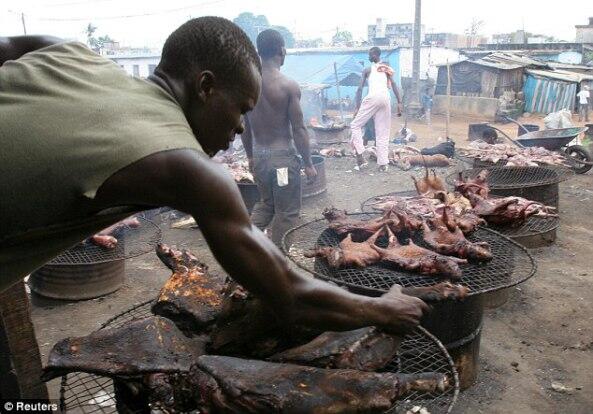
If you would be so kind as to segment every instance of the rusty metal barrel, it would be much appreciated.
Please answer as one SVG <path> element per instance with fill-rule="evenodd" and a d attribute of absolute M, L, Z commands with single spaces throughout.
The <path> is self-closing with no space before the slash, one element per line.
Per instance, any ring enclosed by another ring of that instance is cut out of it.
<path fill-rule="evenodd" d="M 40 295 L 54 299 L 69 300 L 78 300 L 91 299 L 113 293 L 121 287 L 124 281 L 125 273 L 125 259 L 97 263 L 62 265 L 45 265 L 31 274 L 29 282 L 32 291 Z"/>
<path fill-rule="evenodd" d="M 325 157 L 318 155 L 312 155 L 312 162 L 317 171 L 317 175 L 316 179 L 313 183 L 309 184 L 303 176 L 302 185 L 302 197 L 306 198 L 321 194 L 327 190 L 327 185 L 325 163 Z"/>

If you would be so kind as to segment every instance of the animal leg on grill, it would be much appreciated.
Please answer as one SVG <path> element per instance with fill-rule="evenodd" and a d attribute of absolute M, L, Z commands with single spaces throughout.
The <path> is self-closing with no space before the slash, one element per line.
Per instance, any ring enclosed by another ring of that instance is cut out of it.
<path fill-rule="evenodd" d="M 390 211 L 388 211 L 381 217 L 367 221 L 361 220 L 357 220 L 347 215 L 345 211 L 332 208 L 330 209 L 325 209 L 323 215 L 329 222 L 329 228 L 333 229 L 339 236 L 343 236 L 347 234 L 352 234 L 355 240 L 360 241 L 365 240 L 379 230 L 386 224 L 390 224 L 392 220 Z"/>
<path fill-rule="evenodd" d="M 325 332 L 306 344 L 282 352 L 272 356 L 270 361 L 286 362 L 324 368 L 356 369 L 363 371 L 374 371 L 385 367 L 395 356 L 401 341 L 400 337 L 384 333 L 373 327 L 365 327 L 354 331 L 338 332 Z"/>
<path fill-rule="evenodd" d="M 426 302 L 436 302 L 447 299 L 458 300 L 462 300 L 468 295 L 469 291 L 467 287 L 457 284 L 453 284 L 449 282 L 441 282 L 441 283 L 426 287 L 403 287 L 401 291 L 404 294 L 416 297 Z"/>
<path fill-rule="evenodd" d="M 163 316 L 174 321 L 179 328 L 188 336 L 202 332 L 212 325 L 222 310 L 222 295 L 223 283 L 221 279 L 208 272 L 208 267 L 186 250 L 180 251 L 165 245 L 158 245 L 156 249 L 157 255 L 166 266 L 173 270 L 173 274 L 162 288 L 152 309 L 154 314 Z"/>
<path fill-rule="evenodd" d="M 193 371 L 193 380 L 197 386 L 196 395 L 199 400 L 199 410 L 208 413 L 280 413 L 289 414 L 374 413 L 389 410 L 398 399 L 413 391 L 433 392 L 445 390 L 449 385 L 449 380 L 445 374 L 429 373 L 414 375 L 387 373 L 373 373 L 344 369 L 327 369 L 217 356 L 201 356 Z"/>
<path fill-rule="evenodd" d="M 489 174 L 488 170 L 482 170 L 475 178 L 471 179 L 465 179 L 462 172 L 459 173 L 458 179 L 455 183 L 455 191 L 460 193 L 466 197 L 470 194 L 476 194 L 482 197 L 487 198 L 489 195 L 489 189 L 487 181 L 487 178 Z"/>
<path fill-rule="evenodd" d="M 348 266 L 365 267 L 378 262 L 381 258 L 380 254 L 373 248 L 378 237 L 384 232 L 384 228 L 379 228 L 375 233 L 364 242 L 359 243 L 353 242 L 351 233 L 342 241 L 340 242 L 338 247 L 319 247 L 309 252 L 304 253 L 306 257 L 322 257 L 326 258 L 330 267 L 335 268 L 339 268 Z"/>
<path fill-rule="evenodd" d="M 457 279 L 461 278 L 461 270 L 458 263 L 466 263 L 466 260 L 448 256 L 444 256 L 430 250 L 415 245 L 411 239 L 407 245 L 401 245 L 389 228 L 385 228 L 389 237 L 389 246 L 385 249 L 374 246 L 372 247 L 380 253 L 383 261 L 389 263 L 393 264 L 405 270 L 416 272 L 425 275 L 432 275 L 447 278 Z"/>
<path fill-rule="evenodd" d="M 192 339 L 186 337 L 170 320 L 157 316 L 130 322 L 119 328 L 99 330 L 85 337 L 68 338 L 56 343 L 49 356 L 47 365 L 44 370 L 43 379 L 48 380 L 67 373 L 76 371 L 93 373 L 105 376 L 119 376 L 138 377 L 146 373 L 163 372 L 185 372 L 197 357 L 205 353 L 207 338 L 203 337 Z"/>
<path fill-rule="evenodd" d="M 432 177 L 429 173 L 428 167 L 425 166 L 425 177 L 419 180 L 413 175 L 412 178 L 418 194 L 433 198 L 435 192 L 446 191 L 446 186 L 442 179 L 436 175 L 436 171 L 431 169 Z"/>
<path fill-rule="evenodd" d="M 473 243 L 466 239 L 463 233 L 456 223 L 448 218 L 447 209 L 444 208 L 441 224 L 435 220 L 431 221 L 435 229 L 431 229 L 425 221 L 423 224 L 423 240 L 433 249 L 438 253 L 445 255 L 451 255 L 465 259 L 472 259 L 481 261 L 492 260 L 492 255 L 489 244 L 485 242 L 481 242 Z"/>

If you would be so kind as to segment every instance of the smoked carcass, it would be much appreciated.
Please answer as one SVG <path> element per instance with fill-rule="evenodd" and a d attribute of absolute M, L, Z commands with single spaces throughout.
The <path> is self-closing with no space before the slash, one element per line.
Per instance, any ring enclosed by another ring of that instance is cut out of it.
<path fill-rule="evenodd" d="M 305 253 L 305 257 L 322 257 L 326 259 L 330 267 L 335 268 L 347 267 L 348 266 L 365 267 L 378 262 L 381 258 L 380 254 L 371 247 L 375 244 L 378 237 L 385 231 L 381 228 L 365 241 L 359 243 L 352 241 L 352 235 L 348 234 L 346 238 L 340 242 L 337 247 L 317 247 L 313 250 Z"/>
<path fill-rule="evenodd" d="M 153 313 L 173 320 L 180 329 L 188 335 L 193 335 L 205 331 L 214 323 L 221 312 L 223 299 L 222 291 L 223 283 L 221 279 L 208 272 L 208 267 L 187 251 L 182 251 L 163 245 L 158 245 L 156 249 L 157 255 L 165 265 L 173 271 L 172 275 L 162 288 L 152 309 Z"/>
<path fill-rule="evenodd" d="M 375 413 L 389 410 L 398 399 L 413 391 L 433 392 L 445 390 L 449 385 L 449 380 L 446 375 L 435 373 L 412 375 L 388 373 L 372 373 L 346 369 L 325 369 L 288 364 L 215 356 L 201 356 L 194 367 L 191 380 L 197 385 L 198 409 L 205 413 L 282 413 L 286 414 Z"/>

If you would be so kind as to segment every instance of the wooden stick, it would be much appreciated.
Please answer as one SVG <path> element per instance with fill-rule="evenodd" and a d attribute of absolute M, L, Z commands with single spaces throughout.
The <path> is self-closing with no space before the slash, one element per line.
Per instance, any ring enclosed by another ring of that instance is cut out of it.
<path fill-rule="evenodd" d="M 448 58 L 446 62 L 447 72 L 447 98 L 446 121 L 446 128 L 445 135 L 448 140 L 450 136 L 449 131 L 450 133 L 450 116 L 451 94 L 451 82 L 450 65 L 448 60 Z"/>
<path fill-rule="evenodd" d="M 338 100 L 339 104 L 340 116 L 342 123 L 344 122 L 344 116 L 341 99 L 340 88 L 338 75 L 337 70 L 337 64 L 338 63 L 334 62 L 334 71 L 336 83 L 337 92 Z"/>

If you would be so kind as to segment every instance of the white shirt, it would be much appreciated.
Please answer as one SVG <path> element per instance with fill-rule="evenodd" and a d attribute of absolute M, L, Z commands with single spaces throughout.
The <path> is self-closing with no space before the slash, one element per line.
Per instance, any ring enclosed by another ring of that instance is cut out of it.
<path fill-rule="evenodd" d="M 385 73 L 377 71 L 377 63 L 373 63 L 370 68 L 370 73 L 368 77 L 368 96 L 385 95 L 389 96 L 388 79 Z"/>
<path fill-rule="evenodd" d="M 588 104 L 588 100 L 590 97 L 590 92 L 587 90 L 581 90 L 577 95 L 578 98 L 579 96 L 579 103 L 582 104 Z"/>

